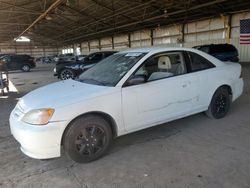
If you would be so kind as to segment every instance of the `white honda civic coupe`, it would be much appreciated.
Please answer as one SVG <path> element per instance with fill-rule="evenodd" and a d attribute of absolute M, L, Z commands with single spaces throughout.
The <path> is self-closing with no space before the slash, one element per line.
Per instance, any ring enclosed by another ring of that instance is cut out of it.
<path fill-rule="evenodd" d="M 106 153 L 112 141 L 116 137 L 201 112 L 205 112 L 209 117 L 222 118 L 227 114 L 231 103 L 243 93 L 243 82 L 240 64 L 228 62 L 225 63 L 209 55 L 195 49 L 177 48 L 145 48 L 125 51 L 117 53 L 105 59 L 79 76 L 78 80 L 67 80 L 51 84 L 32 91 L 20 99 L 10 116 L 10 126 L 12 134 L 21 145 L 21 151 L 32 158 L 43 159 L 58 157 L 61 155 L 61 148 L 73 160 L 77 162 L 88 162 L 98 159 Z"/>

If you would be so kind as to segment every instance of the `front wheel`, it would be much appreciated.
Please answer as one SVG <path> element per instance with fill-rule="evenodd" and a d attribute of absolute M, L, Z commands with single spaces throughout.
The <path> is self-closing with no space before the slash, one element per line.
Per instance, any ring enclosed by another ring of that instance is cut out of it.
<path fill-rule="evenodd" d="M 228 112 L 230 107 L 231 100 L 229 92 L 227 88 L 223 87 L 222 87 L 218 89 L 217 90 L 214 94 L 212 98 L 211 102 L 207 111 L 206 110 L 206 115 L 209 117 L 213 118 L 218 119 L 225 117 L 225 116 Z"/>
<path fill-rule="evenodd" d="M 63 80 L 70 79 L 74 79 L 75 77 L 75 73 L 70 69 L 65 69 L 61 71 L 59 77 L 59 78 Z"/>
<path fill-rule="evenodd" d="M 87 115 L 89 116 L 84 116 L 79 118 L 74 121 L 66 131 L 63 138 L 63 146 L 66 154 L 73 160 L 80 163 L 84 163 L 88 162 L 93 161 L 103 156 L 107 151 L 112 141 L 112 132 L 109 123 L 101 117 L 92 115 Z"/>
<path fill-rule="evenodd" d="M 30 70 L 30 66 L 28 65 L 23 65 L 21 68 L 22 71 L 25 72 L 29 72 Z"/>

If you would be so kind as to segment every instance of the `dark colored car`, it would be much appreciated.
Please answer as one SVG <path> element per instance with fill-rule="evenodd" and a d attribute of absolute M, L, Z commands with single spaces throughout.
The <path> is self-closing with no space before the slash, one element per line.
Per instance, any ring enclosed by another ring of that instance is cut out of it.
<path fill-rule="evenodd" d="M 0 58 L 6 55 L 10 55 L 8 54 L 0 54 Z"/>
<path fill-rule="evenodd" d="M 34 58 L 28 55 L 16 55 L 10 54 L 12 55 L 5 55 L 1 57 L 0 58 L 0 62 L 6 64 L 8 70 L 21 70 L 25 72 L 27 72 L 31 70 L 29 69 L 36 67 L 36 65 L 34 61 Z"/>
<path fill-rule="evenodd" d="M 194 46 L 193 48 L 200 50 L 209 54 L 217 58 L 222 61 L 228 61 L 235 62 L 239 62 L 239 57 L 238 50 L 233 45 L 229 44 L 212 44 L 208 45 Z"/>
<path fill-rule="evenodd" d="M 59 61 L 54 69 L 54 75 L 63 80 L 72 78 L 73 79 L 80 75 L 81 73 L 90 68 L 100 61 L 107 57 L 117 52 L 115 51 L 103 51 L 101 52 L 96 52 L 92 53 L 87 56 L 81 61 L 74 61 L 76 62 L 70 61 Z"/>

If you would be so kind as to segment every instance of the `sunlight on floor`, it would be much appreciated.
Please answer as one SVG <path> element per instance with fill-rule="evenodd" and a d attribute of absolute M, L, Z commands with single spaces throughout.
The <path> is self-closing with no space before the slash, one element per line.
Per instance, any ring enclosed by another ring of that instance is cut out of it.
<path fill-rule="evenodd" d="M 18 90 L 17 89 L 11 81 L 9 81 L 9 88 L 10 92 L 18 92 Z"/>

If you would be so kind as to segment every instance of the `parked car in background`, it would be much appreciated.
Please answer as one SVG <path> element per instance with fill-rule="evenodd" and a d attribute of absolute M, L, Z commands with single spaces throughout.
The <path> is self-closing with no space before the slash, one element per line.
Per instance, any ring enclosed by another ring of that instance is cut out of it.
<path fill-rule="evenodd" d="M 54 57 L 54 59 L 52 59 L 56 62 L 61 61 L 76 61 L 77 59 L 77 58 L 73 53 L 70 53 L 66 54 L 61 54 L 58 56 Z"/>
<path fill-rule="evenodd" d="M 103 51 L 101 52 L 95 52 L 90 54 L 80 61 L 71 61 L 59 60 L 54 69 L 54 76 L 56 76 L 61 79 L 64 80 L 72 78 L 73 79 L 80 75 L 80 74 L 93 66 L 105 58 L 118 52 L 114 51 Z"/>
<path fill-rule="evenodd" d="M 131 49 L 127 51 L 117 53 L 105 59 L 80 75 L 77 80 L 69 80 L 57 82 L 33 91 L 21 98 L 10 115 L 10 126 L 12 134 L 21 145 L 22 152 L 33 158 L 43 159 L 59 157 L 63 148 L 66 154 L 76 162 L 88 162 L 98 159 L 106 153 L 112 141 L 116 137 L 201 112 L 205 112 L 209 117 L 217 119 L 224 117 L 229 110 L 231 102 L 235 101 L 243 92 L 243 82 L 241 65 L 237 63 L 225 63 L 199 50 L 182 48 L 148 48 L 146 49 Z"/>
<path fill-rule="evenodd" d="M 239 62 L 239 56 L 237 48 L 230 44 L 210 44 L 208 45 L 194 46 L 193 48 L 200 50 L 209 54 L 217 58 L 222 61 L 228 61 L 235 62 Z"/>
<path fill-rule="evenodd" d="M 54 63 L 54 56 L 46 56 L 44 57 L 40 57 L 35 59 L 36 64 L 37 63 L 41 63 L 46 64 Z"/>
<path fill-rule="evenodd" d="M 6 63 L 8 70 L 21 70 L 25 72 L 27 72 L 31 69 L 36 67 L 36 62 L 35 64 L 34 58 L 28 55 L 22 55 L 8 54 L 10 55 L 6 55 L 0 58 L 3 63 Z"/>
<path fill-rule="evenodd" d="M 6 55 L 10 55 L 8 54 L 0 54 L 0 58 Z"/>
<path fill-rule="evenodd" d="M 78 55 L 77 57 L 77 61 L 83 61 L 84 59 L 87 55 Z"/>

